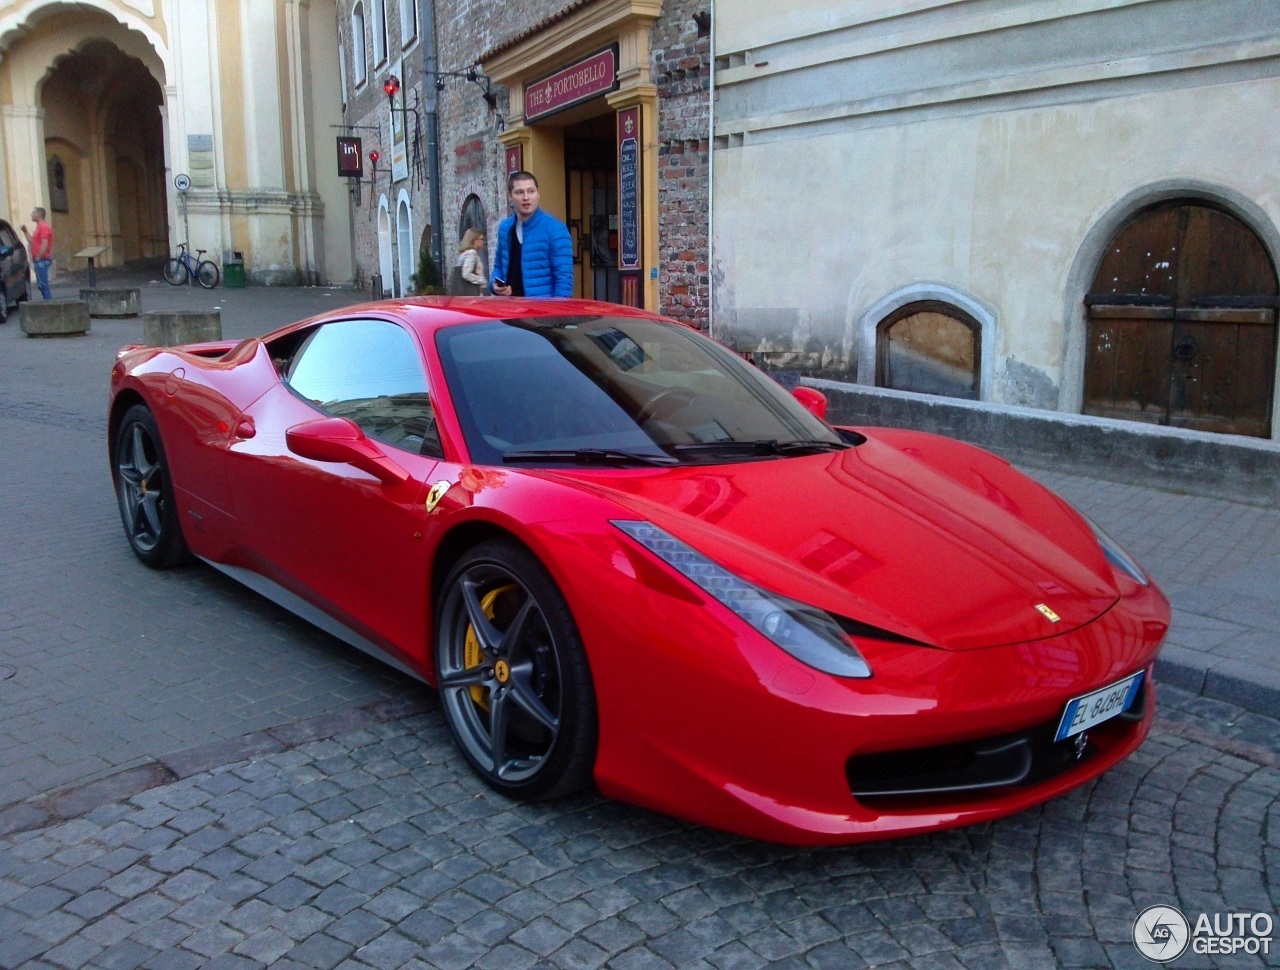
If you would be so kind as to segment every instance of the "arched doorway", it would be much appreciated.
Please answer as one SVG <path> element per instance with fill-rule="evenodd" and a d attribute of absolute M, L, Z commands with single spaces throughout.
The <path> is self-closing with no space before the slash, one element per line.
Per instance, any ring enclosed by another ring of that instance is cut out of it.
<path fill-rule="evenodd" d="M 413 290 L 412 278 L 415 272 L 412 217 L 408 195 L 402 189 L 398 199 L 396 220 L 398 265 L 399 273 L 398 296 L 408 296 Z"/>
<path fill-rule="evenodd" d="M 378 246 L 380 285 L 382 295 L 391 296 L 395 294 L 395 271 L 393 257 L 391 223 L 387 197 L 383 194 L 379 200 L 377 221 L 378 231 Z"/>
<path fill-rule="evenodd" d="M 1087 339 L 1085 356 L 1084 411 L 1090 414 L 1209 431 L 1269 437 L 1276 358 L 1278 289 L 1276 270 L 1262 242 L 1248 226 L 1227 212 L 1198 201 L 1179 200 L 1155 205 L 1138 213 L 1116 234 L 1102 259 L 1087 297 Z"/>
<path fill-rule="evenodd" d="M 56 239 L 55 258 L 65 268 L 72 253 L 86 246 L 106 246 L 107 252 L 98 258 L 99 265 L 112 265 L 135 259 L 164 256 L 168 248 L 168 219 L 165 195 L 165 170 L 161 88 L 150 70 L 140 59 L 127 53 L 111 41 L 95 38 L 56 58 L 38 86 L 38 101 L 42 114 L 47 200 Z"/>

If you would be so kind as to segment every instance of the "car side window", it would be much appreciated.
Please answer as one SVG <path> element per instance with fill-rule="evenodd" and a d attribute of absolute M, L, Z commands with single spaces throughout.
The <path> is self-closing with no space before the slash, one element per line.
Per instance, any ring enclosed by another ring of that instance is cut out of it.
<path fill-rule="evenodd" d="M 17 236 L 9 226 L 6 224 L 0 227 L 0 245 L 11 247 L 17 247 L 19 244 Z"/>
<path fill-rule="evenodd" d="M 443 457 L 423 364 L 416 344 L 408 332 L 396 324 L 380 320 L 358 319 L 330 322 L 314 329 L 289 362 L 284 379 L 292 391 L 327 414 L 349 418 L 372 438 L 401 449 L 424 455 Z"/>

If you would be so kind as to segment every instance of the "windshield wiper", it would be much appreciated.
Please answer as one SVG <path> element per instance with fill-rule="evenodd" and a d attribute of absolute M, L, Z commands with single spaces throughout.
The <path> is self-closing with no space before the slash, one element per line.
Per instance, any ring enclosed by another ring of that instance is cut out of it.
<path fill-rule="evenodd" d="M 636 452 L 616 449 L 593 448 L 565 449 L 530 450 L 509 452 L 503 455 L 504 463 L 522 464 L 548 462 L 570 462 L 581 465 L 611 465 L 644 464 L 664 466 L 678 464 L 677 460 L 666 455 Z"/>
<path fill-rule="evenodd" d="M 679 443 L 666 446 L 672 451 L 682 455 L 699 454 L 752 457 L 790 456 L 821 453 L 847 449 L 850 445 L 845 442 L 816 439 L 781 441 L 774 439 L 743 441 L 727 440 L 703 442 Z"/>

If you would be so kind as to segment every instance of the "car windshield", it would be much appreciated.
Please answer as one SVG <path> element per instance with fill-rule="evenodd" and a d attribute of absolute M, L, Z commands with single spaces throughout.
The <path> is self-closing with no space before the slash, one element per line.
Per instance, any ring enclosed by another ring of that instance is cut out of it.
<path fill-rule="evenodd" d="M 441 328 L 435 340 L 472 460 L 482 464 L 677 464 L 774 458 L 846 448 L 845 440 L 802 407 L 785 389 L 716 343 L 684 327 L 654 320 L 602 316 L 569 316 L 496 321 Z"/>

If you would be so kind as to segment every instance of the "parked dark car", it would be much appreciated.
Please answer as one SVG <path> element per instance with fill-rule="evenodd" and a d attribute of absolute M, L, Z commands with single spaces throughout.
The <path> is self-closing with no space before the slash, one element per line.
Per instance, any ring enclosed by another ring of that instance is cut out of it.
<path fill-rule="evenodd" d="M 27 251 L 11 225 L 6 221 L 0 220 L 0 324 L 7 320 L 10 307 L 28 299 L 31 279 L 31 265 Z"/>

